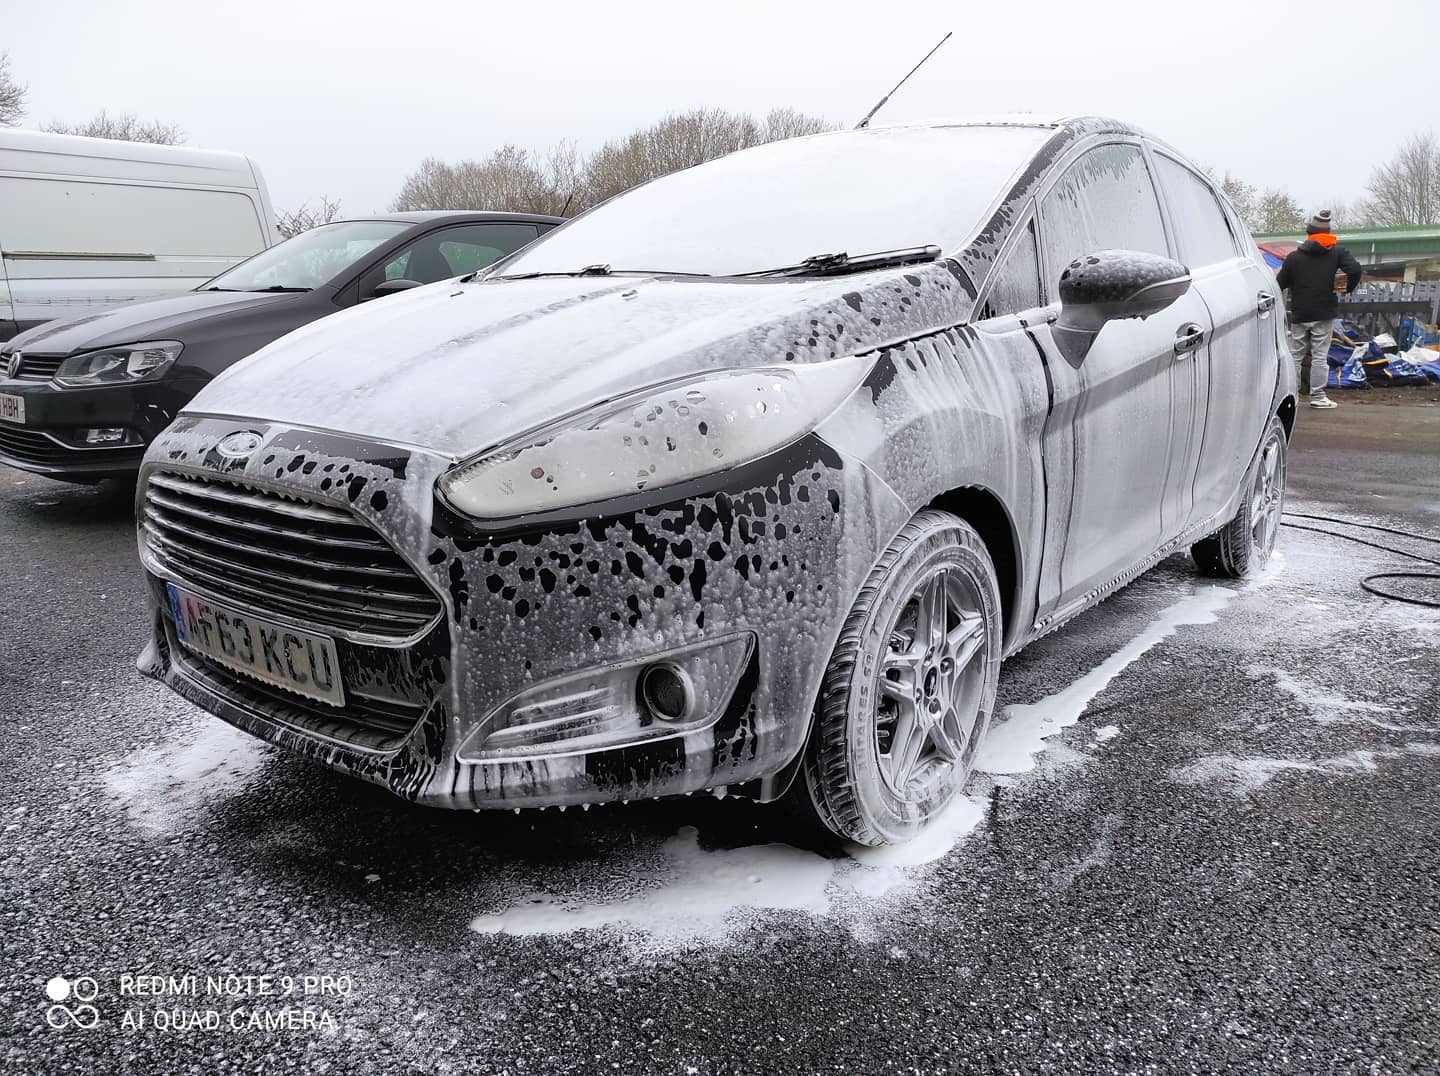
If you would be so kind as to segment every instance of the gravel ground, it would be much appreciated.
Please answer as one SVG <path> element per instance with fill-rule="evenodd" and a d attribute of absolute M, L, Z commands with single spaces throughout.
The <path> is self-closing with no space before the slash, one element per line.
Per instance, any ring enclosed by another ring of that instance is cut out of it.
<path fill-rule="evenodd" d="M 1363 594 L 1357 580 L 1398 558 L 1312 533 L 1286 531 L 1280 564 L 1259 584 L 1211 592 L 1178 557 L 1005 665 L 1001 704 L 1056 710 L 1055 696 L 1110 659 L 1113 677 L 1021 775 L 975 778 L 954 849 L 926 867 L 873 867 L 769 842 L 786 829 L 776 811 L 733 800 L 694 799 L 583 811 L 464 816 L 416 809 L 251 741 L 138 677 L 132 666 L 144 630 L 129 500 L 112 490 L 64 486 L 6 471 L 0 477 L 1 707 L 9 733 L 0 743 L 0 1071 L 21 1073 L 796 1072 L 1440 1072 L 1440 613 Z M 1302 419 L 1292 476 L 1299 509 L 1440 532 L 1440 406 L 1398 394 Z M 48 981 L 93 977 L 98 1027 L 48 1026 Z M 124 976 L 193 976 L 194 991 L 161 997 L 123 993 Z M 1144 648 L 1133 641 L 1199 603 L 1215 607 Z M 551 923 L 549 933 L 490 933 Z"/>

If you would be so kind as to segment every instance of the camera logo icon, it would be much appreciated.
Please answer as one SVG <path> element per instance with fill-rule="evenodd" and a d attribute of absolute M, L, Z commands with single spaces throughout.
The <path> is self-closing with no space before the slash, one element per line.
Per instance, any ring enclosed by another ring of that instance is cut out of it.
<path fill-rule="evenodd" d="M 62 976 L 55 976 L 45 984 L 45 994 L 52 1003 L 46 1010 L 46 1022 L 56 1030 L 72 1026 L 86 1030 L 95 1028 L 100 1021 L 99 1010 L 91 1003 L 99 995 L 98 982 L 87 975 L 68 980 Z"/>

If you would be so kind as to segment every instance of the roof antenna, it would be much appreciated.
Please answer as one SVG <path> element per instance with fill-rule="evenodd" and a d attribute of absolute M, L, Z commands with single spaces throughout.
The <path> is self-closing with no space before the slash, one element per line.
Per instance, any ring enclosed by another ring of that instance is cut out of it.
<path fill-rule="evenodd" d="M 891 91 L 880 99 L 877 103 L 856 126 L 856 130 L 867 128 L 872 118 L 888 101 L 891 95 L 900 89 L 903 84 L 953 35 L 953 31 L 947 33 L 920 61 L 895 86 Z"/>

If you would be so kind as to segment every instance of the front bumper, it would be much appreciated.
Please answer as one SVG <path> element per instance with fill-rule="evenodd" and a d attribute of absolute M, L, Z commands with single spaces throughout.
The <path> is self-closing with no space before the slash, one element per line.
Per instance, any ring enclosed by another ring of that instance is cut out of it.
<path fill-rule="evenodd" d="M 59 478 L 88 479 L 133 474 L 138 470 L 146 448 L 204 383 L 180 379 L 86 388 L 60 388 L 48 381 L 0 379 L 0 393 L 24 397 L 26 417 L 24 425 L 0 420 L 0 463 L 30 472 Z M 86 445 L 83 431 L 94 428 L 120 428 L 127 431 L 125 442 L 111 446 Z"/>
<path fill-rule="evenodd" d="M 142 470 L 140 519 L 148 474 L 161 470 L 212 476 L 347 508 L 380 533 L 440 598 L 445 613 L 427 633 L 387 652 L 342 640 L 339 659 L 348 676 L 392 677 L 391 687 L 424 708 L 411 729 L 386 739 L 335 729 L 343 714 L 260 690 L 239 674 L 206 667 L 176 646 L 164 584 L 175 580 L 141 542 L 154 603 L 154 634 L 139 663 L 142 671 L 240 728 L 420 803 L 455 808 L 549 806 L 678 795 L 722 786 L 767 800 L 783 790 L 784 775 L 803 747 L 816 692 L 844 618 L 869 569 L 909 512 L 869 471 L 813 435 L 769 460 L 716 477 L 712 488 L 659 504 L 604 506 L 592 517 L 487 533 L 436 508 L 433 483 L 452 463 L 445 458 L 300 430 L 186 416 L 156 441 Z M 563 744 L 488 758 L 483 744 L 497 713 L 580 676 L 616 678 L 656 660 L 713 664 L 714 676 L 697 676 L 707 717 L 698 727 L 593 749 Z M 246 461 L 225 460 L 213 447 L 238 428 L 259 432 L 263 443 Z"/>

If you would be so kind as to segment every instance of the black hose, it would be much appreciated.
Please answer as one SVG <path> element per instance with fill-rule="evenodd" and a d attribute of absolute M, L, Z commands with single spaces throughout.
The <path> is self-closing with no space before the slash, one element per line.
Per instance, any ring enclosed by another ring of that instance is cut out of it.
<path fill-rule="evenodd" d="M 1374 573 L 1363 578 L 1360 583 L 1363 590 L 1386 599 L 1433 608 L 1440 608 L 1440 600 L 1404 595 L 1378 587 L 1374 581 L 1385 579 L 1419 579 L 1440 580 L 1440 573 L 1424 571 L 1408 572 L 1396 571 Z M 1328 516 L 1303 513 L 1285 512 L 1286 516 L 1393 534 L 1415 540 L 1440 544 L 1440 538 L 1400 529 L 1356 522 Z M 1357 543 L 1419 561 L 1440 566 L 1440 559 L 1432 558 L 1373 542 L 1354 536 L 1282 520 L 1282 525 Z"/>
<path fill-rule="evenodd" d="M 1440 544 L 1440 537 L 1433 537 L 1410 531 L 1372 524 L 1360 523 L 1322 515 L 1286 511 L 1284 515 L 1296 518 L 1334 523 L 1351 527 L 1373 530 L 1397 535 L 1417 540 Z"/>
<path fill-rule="evenodd" d="M 1386 590 L 1375 585 L 1374 581 L 1384 579 L 1428 579 L 1440 581 L 1440 573 L 1424 572 L 1383 572 L 1373 574 L 1363 578 L 1360 585 L 1366 591 L 1386 599 L 1433 608 L 1440 608 L 1440 600 L 1434 600 L 1421 597 L 1409 596 Z"/>

